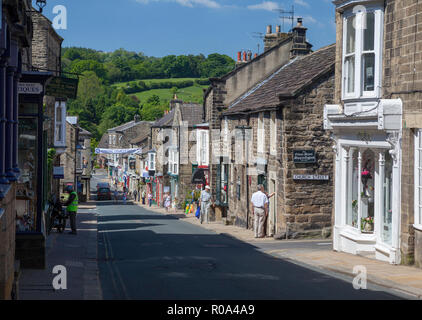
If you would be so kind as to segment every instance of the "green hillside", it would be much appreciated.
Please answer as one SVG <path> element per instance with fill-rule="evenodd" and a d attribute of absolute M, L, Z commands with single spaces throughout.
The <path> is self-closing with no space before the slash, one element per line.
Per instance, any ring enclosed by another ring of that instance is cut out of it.
<path fill-rule="evenodd" d="M 209 86 L 192 86 L 187 88 L 179 89 L 176 93 L 177 97 L 185 102 L 203 103 L 203 89 L 205 89 Z M 157 95 L 160 99 L 161 102 L 169 102 L 173 98 L 174 94 L 172 89 L 154 89 L 134 94 L 141 102 L 146 101 L 154 95 Z"/>

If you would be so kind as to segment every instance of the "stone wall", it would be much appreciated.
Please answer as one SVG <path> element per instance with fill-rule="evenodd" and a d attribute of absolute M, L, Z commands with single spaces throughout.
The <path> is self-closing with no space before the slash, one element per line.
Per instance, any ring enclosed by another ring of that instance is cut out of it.
<path fill-rule="evenodd" d="M 15 235 L 16 231 L 15 208 L 15 184 L 13 183 L 10 190 L 4 199 L 0 200 L 0 208 L 4 210 L 3 215 L 0 214 L 0 287 L 0 300 L 10 299 L 11 295 L 14 278 L 15 248 Z"/>
<path fill-rule="evenodd" d="M 320 235 L 324 228 L 331 227 L 333 200 L 333 159 L 332 142 L 329 135 L 323 128 L 323 109 L 325 104 L 331 104 L 333 100 L 334 86 L 334 75 L 331 74 L 320 79 L 313 87 L 283 108 L 283 122 L 282 145 L 282 163 L 284 191 L 284 207 L 282 221 L 290 224 L 291 229 L 305 236 Z M 293 153 L 294 149 L 312 149 L 317 152 L 317 164 L 294 164 L 293 159 Z M 297 181 L 292 178 L 296 174 L 330 175 L 330 181 Z"/>

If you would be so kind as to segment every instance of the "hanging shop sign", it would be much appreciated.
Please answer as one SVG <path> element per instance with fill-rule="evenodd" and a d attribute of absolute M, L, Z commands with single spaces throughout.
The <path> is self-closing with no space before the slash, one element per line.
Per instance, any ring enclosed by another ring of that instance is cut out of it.
<path fill-rule="evenodd" d="M 317 162 L 315 150 L 295 150 L 293 151 L 294 155 L 293 159 L 294 163 L 300 163 L 304 164 L 315 163 Z"/>
<path fill-rule="evenodd" d="M 37 95 L 42 93 L 43 91 L 43 85 L 39 83 L 19 82 L 18 85 L 18 94 L 32 94 Z"/>
<path fill-rule="evenodd" d="M 54 77 L 49 83 L 46 87 L 46 96 L 52 96 L 56 98 L 69 99 L 74 99 L 77 97 L 78 79 L 67 78 L 63 77 Z"/>
<path fill-rule="evenodd" d="M 53 167 L 53 179 L 64 179 L 64 167 Z"/>
<path fill-rule="evenodd" d="M 330 179 L 329 175 L 293 175 L 293 179 L 296 180 L 306 180 L 327 181 Z"/>

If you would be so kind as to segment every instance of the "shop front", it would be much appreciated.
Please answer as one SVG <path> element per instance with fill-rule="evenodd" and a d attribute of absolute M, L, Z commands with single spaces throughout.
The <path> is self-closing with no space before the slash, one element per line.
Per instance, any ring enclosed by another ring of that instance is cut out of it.
<path fill-rule="evenodd" d="M 333 235 L 333 246 L 335 250 L 356 254 L 362 254 L 395 264 L 400 263 L 400 220 L 401 168 L 401 121 L 402 105 L 401 100 L 381 100 L 375 107 L 364 109 L 355 115 L 350 117 L 346 106 L 345 112 L 337 105 L 327 105 L 325 111 L 325 129 L 332 130 L 332 137 L 335 142 L 334 149 L 336 153 L 335 174 L 335 223 Z"/>
<path fill-rule="evenodd" d="M 43 106 L 44 86 L 47 80 L 51 77 L 51 73 L 33 72 L 24 72 L 18 84 L 19 102 L 18 111 L 19 115 L 18 134 L 18 162 L 20 173 L 16 187 L 16 259 L 20 260 L 21 268 L 45 268 L 45 213 L 48 209 L 47 196 L 48 192 L 47 187 L 47 135 Z"/>

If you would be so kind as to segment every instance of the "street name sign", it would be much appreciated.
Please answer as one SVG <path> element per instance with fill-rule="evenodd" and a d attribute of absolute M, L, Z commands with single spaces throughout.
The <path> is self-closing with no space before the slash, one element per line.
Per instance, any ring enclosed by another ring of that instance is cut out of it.
<path fill-rule="evenodd" d="M 329 175 L 293 175 L 293 179 L 296 180 L 308 180 L 327 181 L 330 179 Z"/>

